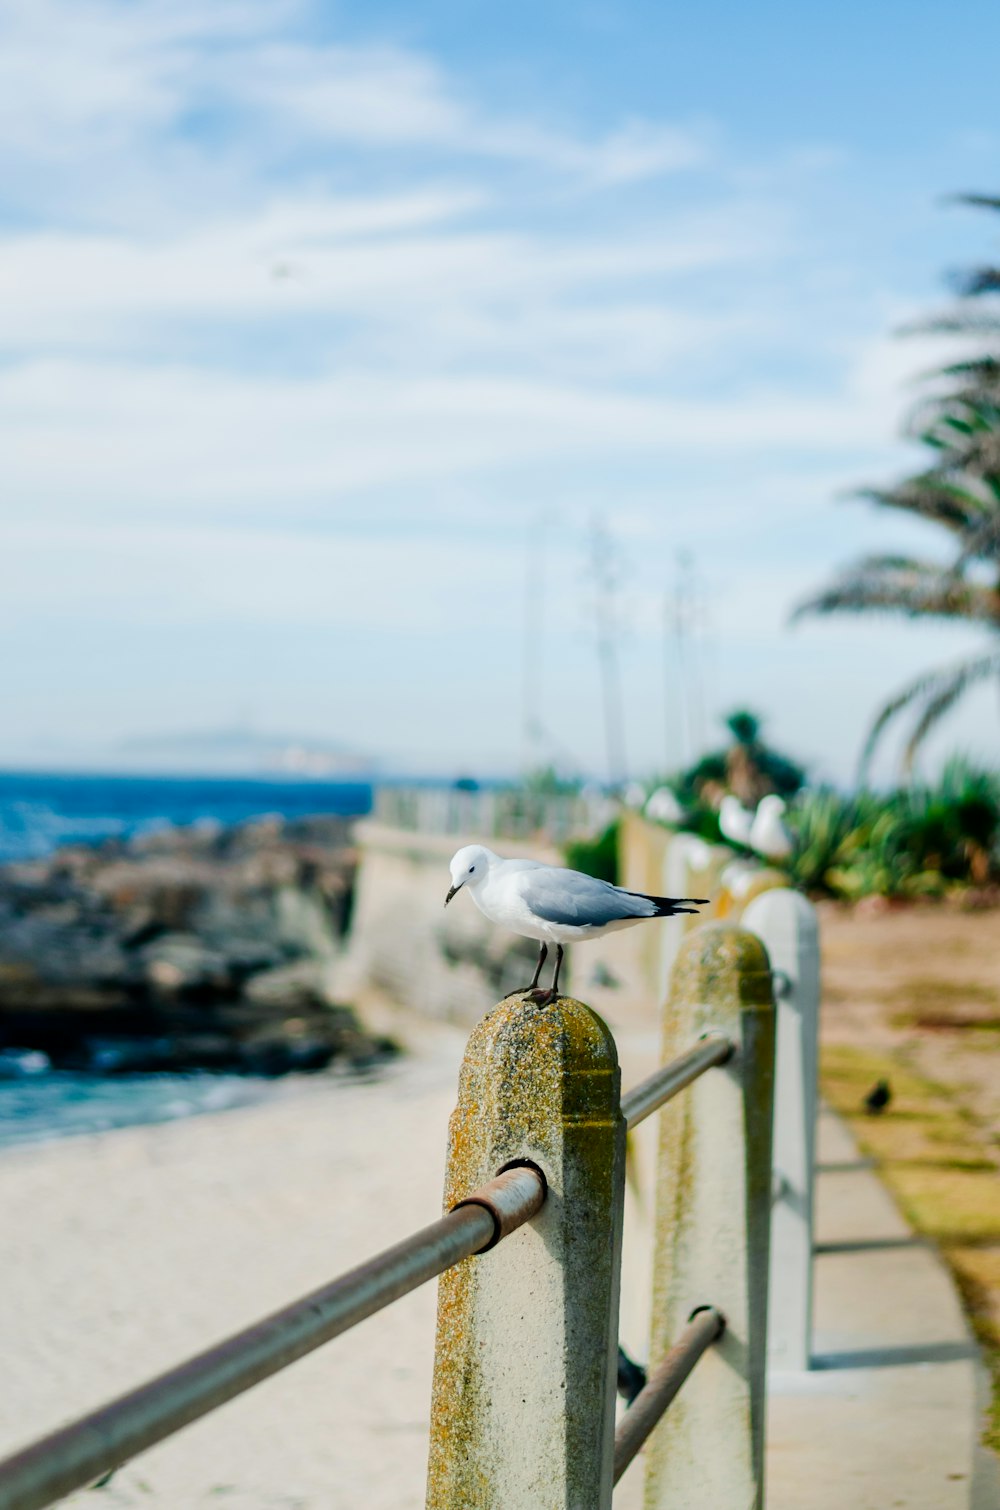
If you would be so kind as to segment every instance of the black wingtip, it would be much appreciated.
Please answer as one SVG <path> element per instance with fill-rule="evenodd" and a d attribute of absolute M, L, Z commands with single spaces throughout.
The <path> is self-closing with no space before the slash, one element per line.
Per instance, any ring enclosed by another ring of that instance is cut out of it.
<path fill-rule="evenodd" d="M 709 899 L 682 898 L 678 899 L 655 896 L 642 893 L 629 892 L 628 895 L 639 896 L 655 905 L 656 911 L 654 916 L 670 916 L 682 913 L 696 913 L 698 907 L 709 904 Z"/>

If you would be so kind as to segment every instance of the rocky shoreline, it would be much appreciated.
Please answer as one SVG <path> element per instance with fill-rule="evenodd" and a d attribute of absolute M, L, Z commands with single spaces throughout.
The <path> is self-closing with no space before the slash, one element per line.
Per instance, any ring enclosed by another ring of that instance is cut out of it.
<path fill-rule="evenodd" d="M 364 1032 L 350 1007 L 333 999 L 328 985 L 350 918 L 356 863 L 349 819 L 323 816 L 301 819 L 263 818 L 230 828 L 206 823 L 87 846 L 65 847 L 42 859 L 0 867 L 0 1072 L 16 1073 L 25 1053 L 45 1055 L 51 1067 L 103 1074 L 199 1069 L 269 1075 L 322 1069 L 337 1057 L 364 1066 L 391 1052 L 391 1045 Z"/>

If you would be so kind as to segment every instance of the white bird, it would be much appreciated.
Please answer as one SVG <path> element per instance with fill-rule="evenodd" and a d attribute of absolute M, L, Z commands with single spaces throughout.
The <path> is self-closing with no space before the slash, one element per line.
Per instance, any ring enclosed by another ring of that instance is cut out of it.
<path fill-rule="evenodd" d="M 461 848 L 450 861 L 452 885 L 445 899 L 446 907 L 460 889 L 467 887 L 477 907 L 486 917 L 518 934 L 541 942 L 538 962 L 529 989 L 540 1001 L 552 1001 L 557 994 L 565 943 L 594 938 L 649 918 L 695 912 L 707 899 L 670 899 L 632 892 L 579 872 L 524 859 L 504 859 L 484 846 L 472 845 Z M 550 942 L 556 944 L 556 961 L 550 990 L 538 991 L 538 983 Z"/>
<path fill-rule="evenodd" d="M 736 901 L 742 901 L 747 895 L 755 879 L 763 873 L 758 861 L 735 858 L 721 873 L 719 878 L 722 885 Z"/>
<path fill-rule="evenodd" d="M 722 834 L 732 842 L 745 848 L 750 847 L 750 836 L 753 819 L 753 813 L 745 808 L 734 795 L 728 794 L 722 798 L 719 813 L 719 823 Z"/>
<path fill-rule="evenodd" d="M 772 794 L 762 798 L 755 813 L 749 835 L 749 846 L 766 859 L 777 860 L 783 859 L 790 855 L 794 847 L 792 836 L 782 820 L 787 805 L 780 796 Z"/>
<path fill-rule="evenodd" d="M 674 792 L 668 786 L 661 786 L 652 793 L 645 806 L 645 815 L 655 821 L 675 825 L 683 821 L 684 811 Z"/>

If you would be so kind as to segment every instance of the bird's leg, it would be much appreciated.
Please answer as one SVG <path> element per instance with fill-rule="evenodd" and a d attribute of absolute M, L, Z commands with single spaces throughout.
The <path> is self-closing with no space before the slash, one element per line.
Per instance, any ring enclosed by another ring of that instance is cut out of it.
<path fill-rule="evenodd" d="M 536 968 L 528 989 L 533 992 L 537 987 L 542 969 L 547 957 L 547 944 L 543 941 L 541 944 Z"/>
<path fill-rule="evenodd" d="M 531 994 L 534 1001 L 541 1005 L 548 1005 L 557 999 L 559 992 L 559 976 L 564 954 L 562 944 L 556 944 L 556 960 L 551 987 L 545 990 L 532 989 Z"/>
<path fill-rule="evenodd" d="M 534 974 L 528 987 L 517 989 L 508 993 L 508 997 L 526 994 L 536 998 L 539 994 L 538 985 L 541 972 L 547 956 L 547 944 L 543 941 L 540 946 L 540 950 Z"/>

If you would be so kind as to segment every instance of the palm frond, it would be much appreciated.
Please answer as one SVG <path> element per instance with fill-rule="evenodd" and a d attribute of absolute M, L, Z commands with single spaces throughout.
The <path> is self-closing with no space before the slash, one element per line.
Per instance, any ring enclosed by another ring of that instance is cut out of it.
<path fill-rule="evenodd" d="M 860 785 L 865 785 L 871 760 L 881 737 L 890 723 L 902 712 L 913 704 L 923 701 L 926 705 L 904 753 L 904 767 L 908 770 L 921 743 L 935 723 L 976 683 L 992 675 L 1000 675 L 1000 647 L 980 657 L 922 675 L 903 689 L 885 704 L 876 717 L 866 739 L 859 762 L 858 780 Z"/>
<path fill-rule="evenodd" d="M 1000 210 L 1000 197 L 967 192 L 950 196 L 950 202 L 974 207 Z"/>
<path fill-rule="evenodd" d="M 878 713 L 868 733 L 860 756 L 858 770 L 858 785 L 864 787 L 867 783 L 869 766 L 882 735 L 897 715 L 923 696 L 932 695 L 939 687 L 941 680 L 941 672 L 933 672 L 922 676 L 891 698 Z"/>
<path fill-rule="evenodd" d="M 956 294 L 963 298 L 973 298 L 1000 291 L 1000 269 L 990 266 L 953 271 L 949 276 L 949 281 Z"/>
<path fill-rule="evenodd" d="M 868 488 L 857 491 L 853 496 L 883 507 L 897 509 L 937 523 L 959 535 L 964 535 L 979 524 L 982 512 L 982 502 L 975 494 L 955 483 L 950 482 L 932 470 L 903 481 L 892 488 Z"/>
<path fill-rule="evenodd" d="M 924 740 L 936 724 L 960 699 L 970 684 L 965 671 L 960 671 L 933 696 L 926 701 L 922 712 L 906 744 L 901 763 L 902 773 L 908 780 L 911 776 L 916 756 Z M 1000 668 L 1000 657 L 996 662 Z"/>
<path fill-rule="evenodd" d="M 952 541 L 951 563 L 946 565 L 898 556 L 874 556 L 846 565 L 823 589 L 797 605 L 791 618 L 838 613 L 887 613 L 917 619 L 937 618 L 983 624 L 1000 632 L 1000 571 L 991 583 L 981 580 L 981 565 L 1000 566 L 1000 265 L 984 261 L 950 275 L 956 300 L 905 327 L 902 334 L 943 334 L 964 336 L 964 356 L 922 376 L 923 389 L 909 416 L 905 433 L 927 447 L 927 469 L 888 486 L 869 488 L 854 495 L 880 507 L 895 509 L 948 531 Z M 908 769 L 928 732 L 945 716 L 973 682 L 1000 671 L 1000 650 L 921 677 L 892 698 L 876 716 L 860 761 L 863 773 L 887 725 L 912 706 L 917 717 L 904 754 Z M 999 195 L 961 194 L 955 200 L 977 208 L 1000 211 Z"/>
<path fill-rule="evenodd" d="M 936 315 L 908 322 L 896 328 L 896 334 L 902 337 L 909 337 L 930 334 L 953 334 L 973 336 L 990 336 L 1000 331 L 1000 314 L 986 313 L 978 308 L 968 310 L 957 308 Z"/>
<path fill-rule="evenodd" d="M 985 623 L 1000 629 L 1000 592 L 986 586 L 968 581 L 958 573 L 933 563 L 888 556 L 865 558 L 849 567 L 823 591 L 799 604 L 792 614 L 792 623 L 808 615 L 824 615 L 837 612 L 892 612 L 915 618 L 939 617 Z"/>
<path fill-rule="evenodd" d="M 1000 473 L 1000 406 L 994 396 L 972 389 L 948 395 L 934 395 L 916 407 L 911 414 L 907 427 L 908 433 L 934 449 L 939 454 L 937 465 L 921 476 L 932 486 L 935 480 L 960 486 L 988 475 Z"/>
<path fill-rule="evenodd" d="M 1000 508 L 995 515 L 984 520 L 978 529 L 972 531 L 952 568 L 954 572 L 961 573 L 975 560 L 1000 561 Z"/>
<path fill-rule="evenodd" d="M 978 357 L 947 365 L 934 371 L 923 374 L 920 380 L 925 381 L 933 377 L 975 377 L 979 383 L 986 385 L 1000 382 L 1000 359 L 989 355 Z"/>

